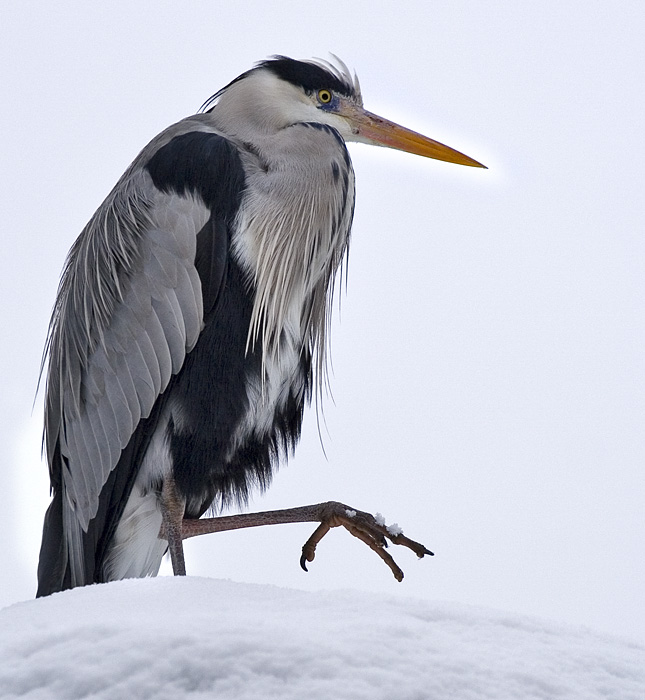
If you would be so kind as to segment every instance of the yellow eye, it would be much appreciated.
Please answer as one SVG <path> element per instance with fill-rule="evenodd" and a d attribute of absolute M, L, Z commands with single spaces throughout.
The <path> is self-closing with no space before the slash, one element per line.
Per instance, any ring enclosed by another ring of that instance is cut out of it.
<path fill-rule="evenodd" d="M 318 91 L 317 95 L 319 102 L 323 104 L 327 104 L 331 102 L 332 98 L 332 93 L 326 89 L 322 89 Z"/>

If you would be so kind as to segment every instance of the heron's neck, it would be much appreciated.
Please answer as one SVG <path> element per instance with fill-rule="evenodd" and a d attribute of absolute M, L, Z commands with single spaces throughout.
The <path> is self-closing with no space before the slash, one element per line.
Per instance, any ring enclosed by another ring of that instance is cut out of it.
<path fill-rule="evenodd" d="M 256 138 L 242 154 L 247 178 L 246 191 L 239 212 L 233 244 L 235 254 L 255 285 L 255 297 L 248 343 L 261 342 L 263 357 L 277 357 L 283 342 L 307 345 L 323 364 L 335 275 L 347 251 L 354 199 L 354 176 L 344 143 L 332 129 L 318 125 L 296 124 L 271 137 Z"/>

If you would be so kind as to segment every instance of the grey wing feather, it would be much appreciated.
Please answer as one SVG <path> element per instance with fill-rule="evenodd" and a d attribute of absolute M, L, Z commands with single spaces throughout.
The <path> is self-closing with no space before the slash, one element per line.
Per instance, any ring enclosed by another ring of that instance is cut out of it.
<path fill-rule="evenodd" d="M 178 372 L 182 365 L 185 353 L 185 332 L 181 316 L 181 311 L 178 299 L 172 289 L 167 289 L 159 296 L 153 299 L 153 308 L 158 317 L 165 334 L 166 341 L 169 347 L 172 365 L 172 374 Z"/>
<path fill-rule="evenodd" d="M 71 251 L 61 283 L 48 343 L 50 370 L 47 383 L 46 442 L 50 463 L 58 443 L 64 461 L 60 476 L 64 490 L 68 539 L 73 570 L 81 558 L 73 552 L 80 542 L 79 527 L 85 530 L 97 511 L 101 491 L 141 418 L 148 417 L 158 396 L 166 389 L 172 374 L 181 370 L 186 354 L 195 346 L 203 325 L 203 305 L 200 279 L 195 266 L 196 236 L 211 214 L 200 201 L 188 196 L 161 193 L 143 168 L 132 166 L 85 229 Z"/>

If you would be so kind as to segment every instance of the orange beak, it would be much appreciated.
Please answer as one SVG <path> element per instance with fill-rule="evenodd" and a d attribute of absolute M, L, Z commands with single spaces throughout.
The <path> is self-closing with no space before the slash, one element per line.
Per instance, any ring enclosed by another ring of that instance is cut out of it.
<path fill-rule="evenodd" d="M 486 168 L 486 166 L 456 150 L 436 141 L 367 111 L 347 101 L 338 112 L 350 122 L 356 136 L 356 141 L 369 143 L 383 146 L 430 158 L 472 167 Z"/>

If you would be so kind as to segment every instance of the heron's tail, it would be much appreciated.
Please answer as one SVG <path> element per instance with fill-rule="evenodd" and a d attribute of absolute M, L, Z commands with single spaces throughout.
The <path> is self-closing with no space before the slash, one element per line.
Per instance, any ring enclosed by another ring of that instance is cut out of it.
<path fill-rule="evenodd" d="M 38 571 L 38 597 L 74 587 L 124 578 L 156 575 L 167 544 L 157 538 L 162 518 L 155 508 L 156 500 L 155 492 L 135 487 L 138 471 L 159 419 L 164 402 L 158 401 L 147 419 L 142 419 L 102 489 L 96 514 L 90 521 L 86 532 L 80 528 L 70 535 L 70 512 L 63 514 L 64 485 L 59 482 L 54 488 L 54 497 L 45 516 Z M 61 473 L 59 463 L 55 461 L 55 473 Z M 56 452 L 53 460 L 60 460 L 60 454 Z M 123 527 L 119 529 L 122 519 Z"/>
<path fill-rule="evenodd" d="M 67 549 L 63 527 L 62 500 L 62 489 L 55 490 L 54 497 L 45 515 L 42 541 L 38 566 L 38 582 L 37 597 L 45 596 L 71 587 L 67 555 Z"/>

